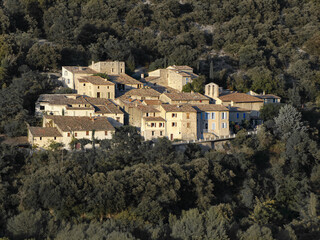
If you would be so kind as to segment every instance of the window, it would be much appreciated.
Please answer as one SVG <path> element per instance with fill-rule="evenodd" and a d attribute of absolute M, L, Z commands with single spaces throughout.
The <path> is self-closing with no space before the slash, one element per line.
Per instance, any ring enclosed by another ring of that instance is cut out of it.
<path fill-rule="evenodd" d="M 222 128 L 227 128 L 227 124 L 226 123 L 222 123 Z"/>
<path fill-rule="evenodd" d="M 116 120 L 118 122 L 120 122 L 120 117 L 117 117 Z"/>
<path fill-rule="evenodd" d="M 237 119 L 239 119 L 239 113 L 236 114 Z"/>
<path fill-rule="evenodd" d="M 77 137 L 77 133 L 75 133 L 75 137 Z"/>
<path fill-rule="evenodd" d="M 86 131 L 86 136 L 89 136 L 89 131 Z"/>
<path fill-rule="evenodd" d="M 109 135 L 108 134 L 108 131 L 105 131 L 105 136 Z"/>
<path fill-rule="evenodd" d="M 227 119 L 227 113 L 226 112 L 222 112 L 222 119 Z"/>
<path fill-rule="evenodd" d="M 68 74 L 68 72 L 67 71 L 64 72 L 65 74 L 66 77 Z"/>
<path fill-rule="evenodd" d="M 109 86 L 107 86 L 107 89 L 109 89 Z"/>
<path fill-rule="evenodd" d="M 187 128 L 190 128 L 190 123 L 187 123 Z"/>
<path fill-rule="evenodd" d="M 155 127 L 157 125 L 155 123 L 151 123 L 151 127 Z"/>
<path fill-rule="evenodd" d="M 114 72 L 114 68 L 112 68 L 112 72 Z"/>
<path fill-rule="evenodd" d="M 155 132 L 153 130 L 152 132 L 152 136 L 154 136 Z"/>
<path fill-rule="evenodd" d="M 100 89 L 100 86 L 96 87 L 99 89 Z"/>
<path fill-rule="evenodd" d="M 67 82 L 68 82 L 69 85 L 70 83 L 70 79 L 69 78 Z"/>
<path fill-rule="evenodd" d="M 172 113 L 172 118 L 173 118 L 177 117 L 177 113 Z"/>
<path fill-rule="evenodd" d="M 70 137 L 70 133 L 68 133 L 67 136 Z"/>
<path fill-rule="evenodd" d="M 163 123 L 159 123 L 159 127 L 163 127 Z"/>
<path fill-rule="evenodd" d="M 190 113 L 185 114 L 187 115 L 187 119 L 190 119 Z"/>
<path fill-rule="evenodd" d="M 149 115 L 149 113 L 146 113 L 147 118 Z"/>
<path fill-rule="evenodd" d="M 187 79 L 186 77 L 186 83 L 190 82 L 189 81 L 188 77 Z"/>
<path fill-rule="evenodd" d="M 86 86 L 86 84 L 83 84 L 83 86 Z"/>
<path fill-rule="evenodd" d="M 215 113 L 211 113 L 211 119 L 215 119 Z"/>
<path fill-rule="evenodd" d="M 56 140 L 56 137 L 54 137 L 54 140 Z"/>
<path fill-rule="evenodd" d="M 176 122 L 172 122 L 172 127 L 176 127 L 177 125 L 177 123 Z"/>
<path fill-rule="evenodd" d="M 40 106 L 40 110 L 45 110 L 45 106 Z"/>
<path fill-rule="evenodd" d="M 205 120 L 211 119 L 210 118 L 210 114 L 209 113 L 205 113 Z"/>
<path fill-rule="evenodd" d="M 212 130 L 215 130 L 215 123 L 212 123 Z"/>
<path fill-rule="evenodd" d="M 245 119 L 246 118 L 246 114 L 244 112 L 243 114 L 243 118 Z"/>
<path fill-rule="evenodd" d="M 160 136 L 164 135 L 163 134 L 163 131 L 160 131 Z"/>
<path fill-rule="evenodd" d="M 40 140 L 42 140 L 42 137 L 40 137 Z"/>

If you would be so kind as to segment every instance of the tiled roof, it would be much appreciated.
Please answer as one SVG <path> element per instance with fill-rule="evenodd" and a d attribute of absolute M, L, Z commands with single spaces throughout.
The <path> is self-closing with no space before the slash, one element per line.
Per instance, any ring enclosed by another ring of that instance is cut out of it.
<path fill-rule="evenodd" d="M 145 105 L 138 105 L 137 108 L 143 112 L 145 113 L 152 112 L 161 112 L 155 108 L 151 106 Z"/>
<path fill-rule="evenodd" d="M 179 70 L 192 70 L 194 69 L 189 66 L 183 65 L 178 66 L 174 65 L 171 66 L 167 67 L 167 69 L 169 69 L 173 68 Z"/>
<path fill-rule="evenodd" d="M 222 105 L 218 104 L 200 104 L 196 105 L 191 105 L 198 111 L 227 111 L 230 110 L 226 107 Z"/>
<path fill-rule="evenodd" d="M 230 102 L 232 101 L 237 103 L 238 102 L 262 102 L 264 101 L 256 97 L 243 93 L 230 93 L 232 94 L 223 95 L 225 96 L 221 96 L 218 98 L 224 102 Z"/>
<path fill-rule="evenodd" d="M 161 94 L 157 91 L 151 88 L 144 88 L 140 89 L 133 89 L 129 91 L 126 93 L 124 94 L 127 96 L 132 96 L 149 97 L 159 97 Z"/>
<path fill-rule="evenodd" d="M 134 85 L 139 84 L 143 84 L 143 83 L 133 78 L 126 74 L 122 74 L 118 75 L 107 75 L 110 77 L 110 81 L 115 83 L 122 84 Z"/>
<path fill-rule="evenodd" d="M 160 105 L 163 103 L 159 100 L 144 100 L 143 103 L 144 101 L 145 105 Z"/>
<path fill-rule="evenodd" d="M 91 107 L 66 107 L 67 110 L 94 110 L 94 107 L 90 106 Z"/>
<path fill-rule="evenodd" d="M 90 74 L 96 74 L 97 72 L 92 69 L 88 67 L 76 66 L 63 66 L 65 69 L 73 73 L 77 73 Z"/>
<path fill-rule="evenodd" d="M 196 112 L 198 111 L 191 106 L 192 105 L 187 104 L 179 105 L 180 104 L 175 105 L 171 104 L 162 104 L 161 107 L 167 112 Z"/>
<path fill-rule="evenodd" d="M 160 77 L 156 76 L 147 76 L 149 77 L 145 77 L 145 81 L 149 82 L 150 81 L 157 80 L 155 79 L 160 79 Z"/>
<path fill-rule="evenodd" d="M 37 101 L 38 102 L 46 102 L 53 105 L 66 105 L 81 104 L 85 104 L 87 103 L 85 99 L 80 95 L 76 94 L 43 94 L 41 95 L 40 95 Z"/>
<path fill-rule="evenodd" d="M 96 113 L 99 114 L 99 113 L 102 114 L 123 114 L 123 112 L 115 105 L 111 103 L 103 106 L 97 106 L 96 109 Z"/>
<path fill-rule="evenodd" d="M 115 85 L 115 84 L 99 76 L 84 76 L 79 79 L 79 82 L 88 82 L 94 85 Z"/>
<path fill-rule="evenodd" d="M 89 103 L 93 105 L 103 105 L 112 103 L 109 99 L 99 98 L 94 98 L 85 96 L 84 99 Z"/>
<path fill-rule="evenodd" d="M 209 98 L 199 93 L 191 93 L 182 92 L 178 93 L 162 93 L 165 95 L 173 101 L 196 101 L 205 100 L 209 100 Z"/>
<path fill-rule="evenodd" d="M 165 121 L 165 119 L 161 117 L 144 117 L 144 120 L 147 121 Z"/>
<path fill-rule="evenodd" d="M 62 135 L 58 130 L 57 128 L 51 127 L 29 127 L 29 129 L 33 137 L 62 137 Z"/>
<path fill-rule="evenodd" d="M 55 116 L 49 115 L 44 117 L 47 119 L 52 119 L 57 126 L 64 132 L 73 131 L 90 131 L 94 130 L 99 131 L 112 131 L 115 129 L 107 119 L 106 117 L 84 117 L 62 116 Z"/>

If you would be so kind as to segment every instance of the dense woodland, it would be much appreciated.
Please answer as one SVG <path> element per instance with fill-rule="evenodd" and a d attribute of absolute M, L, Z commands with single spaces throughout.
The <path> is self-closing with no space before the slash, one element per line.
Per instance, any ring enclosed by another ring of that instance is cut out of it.
<path fill-rule="evenodd" d="M 213 81 L 224 87 L 244 92 L 250 90 L 278 94 L 286 104 L 265 106 L 260 114 L 265 122 L 257 136 L 248 137 L 243 130 L 239 132 L 236 139 L 219 150 L 203 151 L 196 145 L 189 145 L 184 152 L 176 151 L 169 140 L 161 139 L 156 143 L 144 142 L 133 127 L 120 127 L 112 140 L 100 142 L 101 147 L 87 151 L 66 151 L 53 144 L 48 151 L 31 151 L 0 144 L 0 237 L 11 239 L 172 239 L 208 239 L 271 240 L 320 239 L 320 153 L 319 149 L 320 117 L 320 2 L 315 0 L 200 0 L 148 0 L 0 0 L 0 132 L 10 136 L 26 135 L 26 123 L 35 125 L 39 122 L 34 117 L 34 103 L 40 94 L 65 92 L 46 72 L 59 72 L 62 65 L 87 65 L 93 61 L 110 59 L 126 61 L 127 73 L 132 73 L 137 66 L 152 70 L 174 64 L 184 64 L 192 66 L 205 82 Z M 201 86 L 190 86 L 201 93 Z"/>

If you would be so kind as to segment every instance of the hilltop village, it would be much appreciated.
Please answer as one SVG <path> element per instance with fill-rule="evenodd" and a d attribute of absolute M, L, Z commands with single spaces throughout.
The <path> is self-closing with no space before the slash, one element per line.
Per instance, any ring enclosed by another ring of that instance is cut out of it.
<path fill-rule="evenodd" d="M 183 86 L 199 77 L 190 66 L 170 66 L 165 69 L 158 69 L 149 73 L 147 78 L 142 73 L 140 81 L 133 78 L 125 73 L 125 63 L 117 61 L 93 62 L 89 67 L 73 66 L 62 66 L 62 75 L 59 79 L 63 86 L 71 88 L 75 94 L 42 94 L 36 102 L 35 111 L 36 116 L 42 117 L 42 127 L 28 126 L 28 141 L 35 148 L 45 148 L 55 142 L 62 144 L 64 148 L 69 149 L 74 139 L 88 139 L 81 142 L 88 147 L 92 147 L 90 141 L 97 140 L 110 139 L 118 127 L 124 125 L 134 126 L 145 140 L 155 140 L 161 137 L 166 137 L 172 141 L 181 140 L 194 140 L 212 137 L 227 136 L 234 131 L 232 127 L 245 125 L 253 128 L 260 124 L 259 111 L 264 104 L 280 103 L 280 97 L 269 94 L 258 94 L 251 91 L 247 93 L 234 92 L 220 88 L 216 83 L 205 84 L 205 95 L 194 92 L 182 92 Z M 78 143 L 76 148 L 80 148 L 82 143 Z"/>

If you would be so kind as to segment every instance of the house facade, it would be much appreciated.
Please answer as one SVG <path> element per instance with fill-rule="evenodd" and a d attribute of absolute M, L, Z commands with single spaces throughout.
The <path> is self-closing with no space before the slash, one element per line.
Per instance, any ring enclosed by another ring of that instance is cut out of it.
<path fill-rule="evenodd" d="M 125 62 L 119 61 L 104 61 L 96 62 L 92 61 L 92 64 L 88 67 L 90 68 L 97 72 L 101 73 L 105 73 L 110 75 L 114 75 L 121 74 L 125 73 Z"/>
<path fill-rule="evenodd" d="M 165 119 L 166 123 L 165 135 L 171 140 L 180 139 L 187 140 L 198 139 L 197 120 L 197 111 L 190 105 L 186 104 L 182 105 L 162 104 L 160 107 L 160 114 L 163 119 Z"/>
<path fill-rule="evenodd" d="M 115 97 L 115 84 L 99 76 L 86 76 L 78 79 L 77 89 L 76 89 L 78 93 L 84 95 L 95 98 L 101 98 L 114 99 Z"/>
<path fill-rule="evenodd" d="M 197 110 L 198 114 L 197 116 L 198 120 L 198 131 L 200 131 L 200 134 L 203 138 L 212 137 L 212 135 L 220 137 L 223 136 L 227 136 L 230 134 L 229 125 L 229 109 L 226 107 L 222 105 L 210 104 L 200 104 L 202 105 L 198 105 L 192 106 Z"/>
<path fill-rule="evenodd" d="M 111 139 L 112 135 L 115 131 L 115 129 L 107 119 L 102 117 L 98 118 L 90 117 L 81 117 L 59 116 L 54 116 L 51 115 L 47 116 L 43 116 L 43 128 L 37 128 L 29 127 L 28 132 L 28 137 L 30 144 L 35 145 L 41 148 L 46 148 L 53 141 L 63 144 L 64 148 L 70 149 L 70 143 L 75 139 L 85 139 L 92 140 L 93 138 L 99 140 L 107 139 Z"/>

